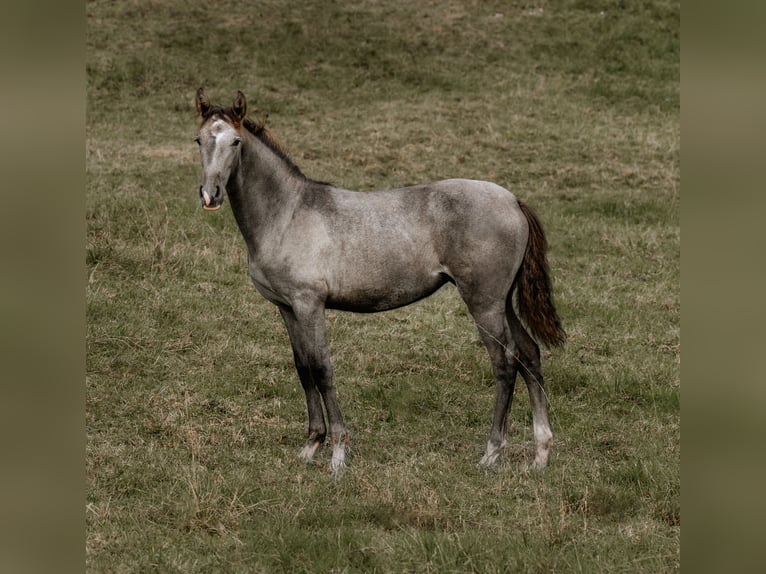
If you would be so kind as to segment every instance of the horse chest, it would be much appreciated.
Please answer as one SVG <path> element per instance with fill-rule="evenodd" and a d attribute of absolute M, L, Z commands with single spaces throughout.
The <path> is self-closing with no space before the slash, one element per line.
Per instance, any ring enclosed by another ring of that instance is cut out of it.
<path fill-rule="evenodd" d="M 249 275 L 254 286 L 261 295 L 272 303 L 277 303 L 290 304 L 285 296 L 279 293 L 270 280 L 268 275 L 253 257 L 249 257 L 248 266 Z"/>

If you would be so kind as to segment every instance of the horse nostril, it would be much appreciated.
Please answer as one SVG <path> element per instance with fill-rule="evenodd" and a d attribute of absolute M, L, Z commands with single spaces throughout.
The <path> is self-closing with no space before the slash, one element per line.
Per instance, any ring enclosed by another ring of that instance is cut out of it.
<path fill-rule="evenodd" d="M 217 185 L 215 189 L 215 194 L 214 198 L 217 200 L 221 198 L 222 193 L 221 192 L 220 186 Z"/>
<path fill-rule="evenodd" d="M 199 194 L 200 198 L 203 198 L 203 188 L 201 185 L 199 188 Z"/>

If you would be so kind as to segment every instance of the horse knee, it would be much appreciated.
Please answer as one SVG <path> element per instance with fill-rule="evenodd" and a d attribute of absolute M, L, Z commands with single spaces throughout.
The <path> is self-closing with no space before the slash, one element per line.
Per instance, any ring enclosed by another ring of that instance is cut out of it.
<path fill-rule="evenodd" d="M 328 362 L 317 362 L 312 368 L 312 376 L 315 383 L 320 392 L 323 394 L 334 387 L 333 382 L 334 371 L 332 365 Z"/>

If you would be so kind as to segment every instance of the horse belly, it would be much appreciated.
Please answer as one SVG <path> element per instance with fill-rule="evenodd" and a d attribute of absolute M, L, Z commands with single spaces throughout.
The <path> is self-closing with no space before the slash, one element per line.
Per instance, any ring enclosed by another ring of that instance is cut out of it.
<path fill-rule="evenodd" d="M 440 271 L 418 273 L 411 269 L 406 273 L 399 273 L 367 271 L 357 273 L 352 277 L 341 278 L 330 290 L 326 303 L 327 308 L 358 312 L 378 312 L 402 307 L 429 296 L 449 281 L 449 277 Z"/>

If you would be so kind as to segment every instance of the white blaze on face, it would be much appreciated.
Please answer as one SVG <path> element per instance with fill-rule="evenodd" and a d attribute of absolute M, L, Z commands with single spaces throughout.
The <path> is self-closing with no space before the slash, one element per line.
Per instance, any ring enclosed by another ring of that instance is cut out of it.
<path fill-rule="evenodd" d="M 210 210 L 218 209 L 220 202 L 217 197 L 223 189 L 236 162 L 239 151 L 237 144 L 240 136 L 236 128 L 221 118 L 215 118 L 205 127 L 200 135 L 200 141 L 204 172 L 201 193 L 204 208 Z"/>
<path fill-rule="evenodd" d="M 216 141 L 216 147 L 230 145 L 237 135 L 236 129 L 223 119 L 215 119 L 210 127 L 211 136 L 212 134 Z"/>

